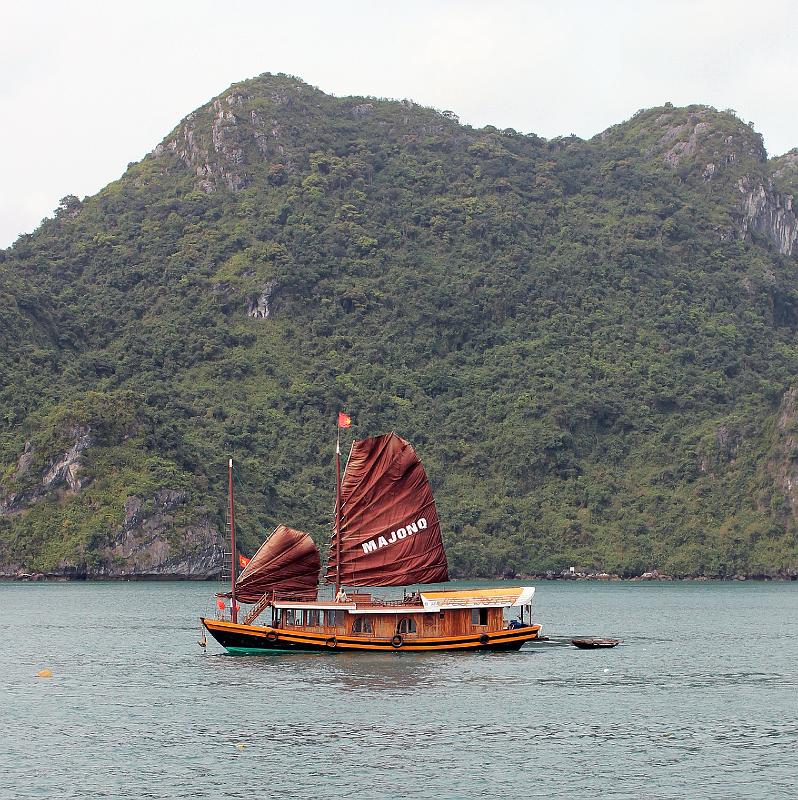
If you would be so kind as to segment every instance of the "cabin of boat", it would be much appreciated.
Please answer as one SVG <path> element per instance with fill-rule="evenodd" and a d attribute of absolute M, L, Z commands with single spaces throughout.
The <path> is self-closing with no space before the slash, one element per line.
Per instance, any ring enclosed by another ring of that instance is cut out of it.
<path fill-rule="evenodd" d="M 538 637 L 541 625 L 532 624 L 532 587 L 418 592 L 399 600 L 381 600 L 366 593 L 354 593 L 339 601 L 303 601 L 273 598 L 261 608 L 271 613 L 269 624 L 253 624 L 252 611 L 241 624 L 221 619 L 203 619 L 203 625 L 231 653 L 252 654 L 266 651 L 351 650 L 384 651 L 515 650 Z M 505 609 L 517 609 L 518 617 L 511 621 L 505 619 Z"/>
<path fill-rule="evenodd" d="M 235 576 L 236 555 L 231 461 L 229 511 L 233 560 L 231 591 L 217 596 L 218 618 L 200 618 L 205 629 L 231 653 L 302 651 L 387 651 L 516 650 L 539 635 L 540 627 L 532 622 L 533 587 L 475 589 L 456 591 L 416 591 L 398 600 L 379 599 L 364 590 L 373 587 L 430 585 L 448 581 L 448 569 L 435 502 L 423 466 L 410 444 L 393 433 L 353 442 L 342 482 L 340 476 L 340 448 L 336 446 L 336 496 L 335 517 L 325 579 L 335 587 L 329 600 L 319 599 L 320 552 L 308 534 L 280 524 L 250 560 L 242 559 L 243 571 Z M 239 602 L 253 605 L 238 622 Z M 519 619 L 505 620 L 505 610 L 518 609 Z M 229 600 L 229 619 L 223 618 Z M 267 613 L 270 618 L 257 624 Z"/>

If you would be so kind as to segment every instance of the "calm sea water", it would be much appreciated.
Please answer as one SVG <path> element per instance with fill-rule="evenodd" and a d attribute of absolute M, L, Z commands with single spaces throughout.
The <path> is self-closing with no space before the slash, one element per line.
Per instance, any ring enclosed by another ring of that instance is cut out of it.
<path fill-rule="evenodd" d="M 536 614 L 548 636 L 611 635 L 625 639 L 614 651 L 581 651 L 552 641 L 507 654 L 276 655 L 257 657 L 228 657 L 211 641 L 205 653 L 199 648 L 197 615 L 207 611 L 214 584 L 165 583 L 71 584 L 0 584 L 2 646 L 0 650 L 0 797 L 5 798 L 416 798 L 733 798 L 798 797 L 798 583 L 538 584 Z M 55 673 L 49 680 L 33 677 L 45 666 Z"/>

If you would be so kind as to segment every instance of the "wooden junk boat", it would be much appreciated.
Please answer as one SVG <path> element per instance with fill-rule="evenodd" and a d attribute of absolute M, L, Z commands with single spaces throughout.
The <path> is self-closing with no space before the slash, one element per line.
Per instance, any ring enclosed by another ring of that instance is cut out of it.
<path fill-rule="evenodd" d="M 280 524 L 264 543 L 236 577 L 235 527 L 232 488 L 232 460 L 229 477 L 229 520 L 233 560 L 231 592 L 217 596 L 218 618 L 201 618 L 202 625 L 229 653 L 242 654 L 295 651 L 354 652 L 518 650 L 526 642 L 537 639 L 541 626 L 532 623 L 533 587 L 476 589 L 452 591 L 405 591 L 403 599 L 380 599 L 358 588 L 395 587 L 448 582 L 448 570 L 435 503 L 423 465 L 409 443 L 392 433 L 354 442 L 341 481 L 340 446 L 336 447 L 336 510 L 325 580 L 335 586 L 328 599 L 319 598 L 318 581 L 321 560 L 317 546 L 307 534 Z M 518 609 L 519 618 L 506 623 L 504 609 Z M 252 604 L 239 622 L 240 603 Z"/>

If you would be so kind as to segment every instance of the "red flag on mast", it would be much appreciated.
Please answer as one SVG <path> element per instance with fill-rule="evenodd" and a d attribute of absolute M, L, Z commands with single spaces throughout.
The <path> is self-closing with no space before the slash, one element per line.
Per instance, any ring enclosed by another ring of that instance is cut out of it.
<path fill-rule="evenodd" d="M 250 561 L 250 558 L 248 558 L 244 556 L 239 554 L 239 564 L 242 569 L 246 567 Z"/>
<path fill-rule="evenodd" d="M 337 424 L 339 428 L 348 428 L 352 426 L 352 421 L 350 416 L 343 412 L 338 412 L 338 422 Z"/>

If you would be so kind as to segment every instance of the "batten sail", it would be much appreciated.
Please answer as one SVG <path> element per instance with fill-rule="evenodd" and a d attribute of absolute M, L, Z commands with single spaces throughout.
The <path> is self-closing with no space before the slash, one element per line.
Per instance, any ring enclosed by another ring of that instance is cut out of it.
<path fill-rule="evenodd" d="M 303 599 L 316 599 L 320 566 L 320 555 L 317 547 L 309 535 L 280 524 L 249 561 L 236 581 L 236 598 L 245 603 L 257 603 L 268 591 Z"/>
<path fill-rule="evenodd" d="M 326 580 L 334 583 L 340 566 L 340 583 L 350 586 L 389 586 L 448 581 L 448 570 L 435 503 L 424 468 L 410 444 L 395 433 L 354 441 L 341 486 L 341 531 L 333 531 Z M 338 538 L 340 534 L 340 565 L 338 561 Z"/>

